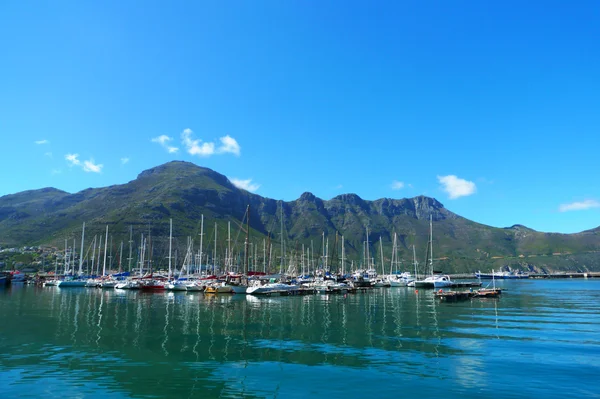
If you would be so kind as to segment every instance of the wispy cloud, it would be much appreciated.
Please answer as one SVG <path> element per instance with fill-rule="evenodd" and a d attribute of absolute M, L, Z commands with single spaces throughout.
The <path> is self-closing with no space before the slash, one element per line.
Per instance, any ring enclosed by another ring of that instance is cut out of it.
<path fill-rule="evenodd" d="M 173 139 L 173 138 L 166 135 L 162 135 L 151 139 L 151 142 L 159 143 L 168 153 L 174 153 L 178 152 L 179 148 L 169 145 L 169 144 Z"/>
<path fill-rule="evenodd" d="M 343 185 L 342 184 L 338 184 L 338 185 L 333 188 L 337 190 L 344 188 L 343 187 Z"/>
<path fill-rule="evenodd" d="M 236 178 L 232 178 L 231 181 L 236 187 L 252 192 L 256 191 L 260 188 L 260 184 L 252 183 L 252 179 L 248 179 L 244 180 Z"/>
<path fill-rule="evenodd" d="M 391 189 L 394 190 L 399 190 L 405 187 L 405 183 L 400 181 L 394 180 L 391 184 Z"/>
<path fill-rule="evenodd" d="M 83 162 L 79 160 L 79 154 L 66 154 L 65 159 L 70 167 L 77 166 L 81 167 L 85 172 L 89 172 L 100 173 L 103 167 L 103 164 L 96 164 L 92 158 Z"/>
<path fill-rule="evenodd" d="M 58 169 L 52 169 L 51 172 L 52 176 L 53 175 L 61 174 L 62 172 L 62 170 Z"/>
<path fill-rule="evenodd" d="M 69 164 L 69 166 L 77 166 L 81 165 L 81 163 L 78 158 L 80 156 L 77 154 L 67 154 L 65 155 L 65 159 Z"/>
<path fill-rule="evenodd" d="M 202 143 L 200 139 L 192 139 L 193 131 L 187 127 L 181 134 L 181 139 L 183 144 L 186 148 L 187 152 L 191 155 L 197 155 L 206 157 L 215 154 L 215 147 L 214 143 L 210 143 L 206 142 Z"/>
<path fill-rule="evenodd" d="M 44 155 L 49 158 L 53 158 L 53 153 L 51 152 L 46 152 Z"/>
<path fill-rule="evenodd" d="M 229 135 L 219 138 L 221 144 L 218 146 L 213 142 L 204 142 L 200 139 L 194 139 L 192 130 L 186 127 L 181 134 L 181 140 L 187 152 L 191 155 L 197 155 L 201 157 L 208 157 L 217 154 L 223 154 L 230 153 L 239 156 L 241 151 L 241 148 L 237 141 Z"/>
<path fill-rule="evenodd" d="M 121 159 L 121 163 L 122 165 L 126 164 L 131 160 L 127 157 L 122 157 Z"/>
<path fill-rule="evenodd" d="M 579 201 L 581 202 L 575 202 L 567 204 L 561 204 L 559 207 L 559 211 L 562 212 L 572 211 L 585 210 L 593 208 L 597 208 L 600 207 L 600 202 L 594 200 L 588 199 L 590 200 Z"/>
<path fill-rule="evenodd" d="M 221 145 L 217 150 L 218 153 L 230 153 L 239 156 L 241 150 L 240 146 L 236 140 L 228 135 L 224 136 L 219 139 L 220 140 L 222 144 Z"/>
<path fill-rule="evenodd" d="M 438 181 L 440 182 L 444 191 L 448 193 L 450 199 L 456 199 L 464 196 L 468 196 L 476 193 L 476 186 L 474 182 L 468 181 L 464 179 L 459 178 L 454 175 L 448 175 L 446 176 L 437 176 Z"/>
<path fill-rule="evenodd" d="M 49 140 L 43 139 L 44 140 L 39 140 L 33 142 L 38 145 L 48 144 L 50 143 Z"/>
<path fill-rule="evenodd" d="M 89 172 L 100 173 L 103 167 L 103 164 L 96 164 L 93 159 L 91 159 L 83 162 L 83 169 L 85 172 Z"/>

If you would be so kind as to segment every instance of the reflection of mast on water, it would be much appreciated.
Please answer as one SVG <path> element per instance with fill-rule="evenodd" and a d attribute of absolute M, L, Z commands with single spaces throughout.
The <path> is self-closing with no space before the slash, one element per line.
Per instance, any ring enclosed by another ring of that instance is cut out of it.
<path fill-rule="evenodd" d="M 209 357 L 211 360 L 215 360 L 215 355 L 211 352 L 215 342 L 215 333 L 214 329 L 215 315 L 215 311 L 216 305 L 213 303 L 216 296 L 213 296 L 208 298 L 209 302 L 209 306 L 211 307 L 211 318 L 209 326 L 210 339 L 210 343 L 208 349 Z"/>
<path fill-rule="evenodd" d="M 348 307 L 347 302 L 348 301 L 345 300 L 341 301 L 342 313 L 342 320 L 341 325 L 343 334 L 342 335 L 342 344 L 347 346 L 347 305 Z"/>
<path fill-rule="evenodd" d="M 428 296 L 431 300 L 431 312 L 433 320 L 434 326 L 434 335 L 437 339 L 437 343 L 434 345 L 434 349 L 436 357 L 439 357 L 439 347 L 441 343 L 441 339 L 438 322 L 437 315 L 436 300 L 435 296 L 432 291 L 430 296 L 429 294 Z"/>
<path fill-rule="evenodd" d="M 164 334 L 164 339 L 161 345 L 162 348 L 166 358 L 170 355 L 166 347 L 168 340 L 169 317 L 170 315 L 170 303 L 172 298 L 173 300 L 173 293 L 169 292 L 166 297 L 166 300 L 165 325 L 163 330 Z"/>
<path fill-rule="evenodd" d="M 392 298 L 392 308 L 394 323 L 395 324 L 394 335 L 397 339 L 397 349 L 400 349 L 402 346 L 402 342 L 401 338 L 403 334 L 401 328 L 401 316 L 402 308 L 400 304 L 401 296 L 399 291 L 396 291 Z"/>
<path fill-rule="evenodd" d="M 365 307 L 367 308 L 365 312 L 366 317 L 365 320 L 366 328 L 365 330 L 368 337 L 369 343 L 369 344 L 372 348 L 373 344 L 373 334 L 372 327 L 374 310 L 371 307 L 371 295 L 366 295 L 365 298 Z"/>
<path fill-rule="evenodd" d="M 77 295 L 76 298 L 75 305 L 75 309 L 73 321 L 73 327 L 74 327 L 73 331 L 71 335 L 71 340 L 74 346 L 75 346 L 76 342 L 76 335 L 78 331 L 79 328 L 78 323 L 78 319 L 80 307 L 80 296 L 82 295 Z"/>
<path fill-rule="evenodd" d="M 232 308 L 228 306 L 222 306 L 223 320 L 223 327 L 221 336 L 225 339 L 224 351 L 223 356 L 223 361 L 227 361 L 229 344 L 231 340 L 231 337 L 229 333 L 229 326 L 231 315 Z M 220 301 L 230 301 L 231 297 L 222 296 Z"/>
<path fill-rule="evenodd" d="M 196 302 L 192 302 L 196 305 L 196 335 L 197 335 L 195 344 L 194 345 L 192 351 L 196 356 L 196 361 L 200 360 L 199 359 L 199 354 L 197 350 L 197 348 L 201 341 L 200 330 L 200 304 Z"/>
<path fill-rule="evenodd" d="M 100 299 L 101 297 L 100 304 L 98 314 L 98 320 L 97 324 L 98 330 L 97 334 L 96 345 L 99 346 L 99 344 L 101 337 L 102 327 L 101 325 L 103 313 L 102 314 L 103 308 L 103 304 L 104 292 L 107 292 L 105 291 L 101 291 Z"/>
<path fill-rule="evenodd" d="M 142 303 L 141 298 L 138 298 L 137 304 L 137 308 L 135 324 L 134 323 L 136 333 L 137 333 L 134 339 L 133 340 L 133 346 L 139 348 L 139 343 L 141 326 L 142 314 Z"/>

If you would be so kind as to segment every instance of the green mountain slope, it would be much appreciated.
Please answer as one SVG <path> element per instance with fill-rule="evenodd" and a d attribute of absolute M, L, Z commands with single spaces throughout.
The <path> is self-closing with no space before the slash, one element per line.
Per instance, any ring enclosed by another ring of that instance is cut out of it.
<path fill-rule="evenodd" d="M 185 162 L 171 162 L 143 172 L 134 180 L 126 184 L 86 190 L 73 194 L 50 188 L 30 191 L 0 197 L 0 246 L 50 244 L 62 247 L 66 238 L 71 246 L 74 238 L 78 250 L 82 223 L 86 222 L 86 251 L 90 251 L 93 238 L 103 235 L 108 224 L 114 249 L 120 241 L 129 241 L 129 226 L 133 226 L 135 252 L 142 233 L 152 236 L 158 265 L 165 262 L 170 217 L 174 224 L 175 246 L 179 254 L 185 254 L 188 236 L 193 236 L 195 252 L 199 249 L 200 218 L 204 215 L 203 253 L 213 254 L 215 246 L 215 226 L 217 231 L 217 256 L 223 258 L 228 244 L 239 257 L 245 238 L 242 223 L 248 204 L 250 208 L 250 237 L 252 257 L 262 267 L 264 249 L 270 242 L 272 249 L 272 268 L 278 268 L 280 263 L 282 213 L 286 259 L 285 264 L 299 262 L 303 246 L 312 249 L 317 256 L 323 253 L 323 232 L 328 246 L 328 263 L 335 268 L 339 267 L 341 235 L 345 237 L 347 258 L 359 265 L 364 259 L 367 225 L 369 229 L 369 252 L 380 269 L 382 260 L 379 239 L 383 250 L 383 265 L 388 270 L 394 231 L 398 234 L 400 258 L 404 261 L 403 268 L 412 269 L 412 244 L 416 247 L 419 262 L 423 262 L 427 244 L 430 214 L 433 218 L 434 240 L 434 268 L 448 272 L 467 272 L 508 266 L 532 270 L 599 270 L 600 250 L 600 228 L 576 234 L 553 234 L 537 232 L 519 225 L 508 228 L 496 228 L 479 224 L 452 213 L 435 199 L 422 196 L 405 199 L 383 199 L 367 201 L 354 194 L 345 194 L 326 201 L 304 192 L 296 201 L 284 202 L 262 197 L 237 188 L 224 176 L 214 171 Z M 228 223 L 231 227 L 231 242 L 226 242 Z"/>

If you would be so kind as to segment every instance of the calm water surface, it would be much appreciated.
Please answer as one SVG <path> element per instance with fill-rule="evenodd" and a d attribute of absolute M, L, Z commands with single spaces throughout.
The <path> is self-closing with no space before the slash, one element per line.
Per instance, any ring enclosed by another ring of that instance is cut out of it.
<path fill-rule="evenodd" d="M 292 297 L 213 296 L 185 293 L 145 293 L 133 291 L 20 286 L 0 290 L 0 397 L 91 398 L 233 398 L 238 397 L 275 398 L 325 397 L 329 398 L 400 397 L 440 398 L 509 397 L 571 398 L 600 397 L 600 280 L 536 281 L 502 281 L 507 291 L 500 300 L 474 300 L 458 303 L 439 303 L 430 291 L 401 288 L 377 289 L 369 293 L 344 296 L 319 295 Z"/>

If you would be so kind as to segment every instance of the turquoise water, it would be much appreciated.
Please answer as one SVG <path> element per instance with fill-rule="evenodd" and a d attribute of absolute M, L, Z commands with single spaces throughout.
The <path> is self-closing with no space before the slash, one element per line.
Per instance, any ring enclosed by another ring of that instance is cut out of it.
<path fill-rule="evenodd" d="M 500 281 L 507 290 L 502 298 L 440 304 L 429 291 L 402 288 L 376 289 L 369 293 L 344 296 L 315 295 L 311 296 L 259 298 L 248 296 L 208 296 L 186 293 L 147 293 L 132 291 L 20 286 L 0 290 L 0 397 L 91 398 L 302 398 L 418 397 L 422 398 L 521 397 L 560 398 L 600 397 L 600 280 L 534 281 Z"/>

